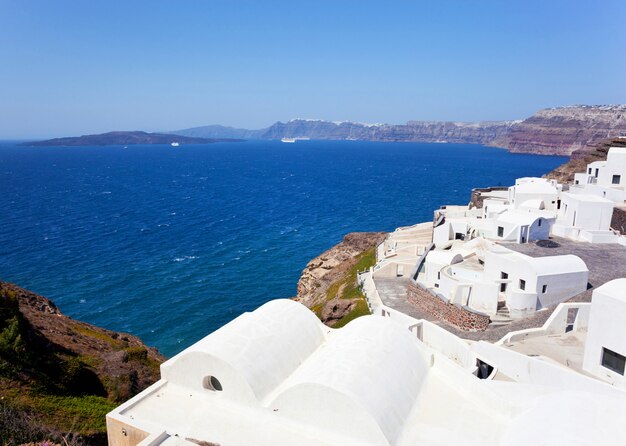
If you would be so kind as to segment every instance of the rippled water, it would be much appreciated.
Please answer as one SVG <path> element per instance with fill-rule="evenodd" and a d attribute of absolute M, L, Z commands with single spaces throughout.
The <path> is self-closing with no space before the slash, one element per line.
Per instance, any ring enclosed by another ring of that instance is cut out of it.
<path fill-rule="evenodd" d="M 182 147 L 156 146 L 57 148 L 26 148 L 0 142 L 0 277 L 52 298 L 67 315 L 108 328 L 134 333 L 167 355 L 174 354 L 235 317 L 273 298 L 294 296 L 301 271 L 310 259 L 337 243 L 347 231 L 388 231 L 400 226 L 432 219 L 432 211 L 441 205 L 468 203 L 471 187 L 511 184 L 516 177 L 542 174 L 564 162 L 565 158 L 510 154 L 502 150 L 474 145 L 303 141 L 293 144 L 265 141 L 254 141 Z"/>

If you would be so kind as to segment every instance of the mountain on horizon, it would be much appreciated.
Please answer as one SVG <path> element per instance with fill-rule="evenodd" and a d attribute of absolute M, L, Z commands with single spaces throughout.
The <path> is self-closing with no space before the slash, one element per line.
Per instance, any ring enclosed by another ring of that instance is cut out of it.
<path fill-rule="evenodd" d="M 261 135 L 268 129 L 251 130 L 219 125 L 205 125 L 207 126 L 202 126 L 166 132 L 165 133 L 185 136 L 189 137 L 210 138 L 223 138 L 246 139 L 261 139 Z"/>

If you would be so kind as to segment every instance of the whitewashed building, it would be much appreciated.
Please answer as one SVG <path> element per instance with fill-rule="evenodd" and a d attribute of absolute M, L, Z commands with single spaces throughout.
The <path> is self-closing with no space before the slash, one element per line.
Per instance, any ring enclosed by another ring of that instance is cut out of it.
<path fill-rule="evenodd" d="M 459 206 L 447 206 L 435 211 L 435 219 L 433 235 L 433 242 L 440 247 L 453 240 L 470 240 L 477 237 L 482 237 L 492 240 L 526 243 L 533 241 L 547 239 L 556 220 L 556 213 L 562 188 L 556 181 L 539 178 L 521 178 L 504 193 L 500 191 L 492 192 L 483 202 L 483 207 L 479 209 Z"/>
<path fill-rule="evenodd" d="M 458 305 L 493 316 L 501 308 L 506 308 L 511 318 L 520 318 L 528 316 L 541 309 L 557 304 L 587 290 L 588 270 L 582 259 L 573 255 L 565 255 L 541 257 L 530 257 L 484 239 L 479 238 L 468 242 L 458 242 L 451 249 L 429 251 L 419 266 L 416 282 L 446 302 Z"/>
<path fill-rule="evenodd" d="M 414 319 L 382 307 L 380 315 L 362 316 L 337 331 L 323 326 L 309 310 L 294 301 L 280 300 L 269 302 L 253 312 L 241 316 L 164 363 L 159 381 L 107 415 L 108 445 L 263 446 L 345 446 L 473 446 L 479 444 L 499 446 L 519 446 L 531 444 L 611 444 L 626 437 L 626 426 L 620 418 L 626 411 L 626 393 L 603 382 L 541 358 L 520 354 L 502 346 L 479 342 L 471 346 L 432 323 Z"/>

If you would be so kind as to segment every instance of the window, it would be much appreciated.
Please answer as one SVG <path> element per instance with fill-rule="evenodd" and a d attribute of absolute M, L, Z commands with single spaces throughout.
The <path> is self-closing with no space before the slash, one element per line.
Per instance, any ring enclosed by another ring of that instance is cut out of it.
<path fill-rule="evenodd" d="M 621 375 L 624 375 L 625 368 L 626 362 L 626 357 L 620 354 L 608 349 L 603 347 L 602 352 L 602 360 L 601 365 L 606 368 L 615 372 Z"/>
<path fill-rule="evenodd" d="M 526 284 L 525 280 L 521 279 L 519 281 L 519 286 L 520 290 L 525 290 L 525 286 Z"/>
<path fill-rule="evenodd" d="M 455 233 L 455 239 L 458 240 L 463 240 L 465 239 L 465 235 L 462 233 Z"/>
<path fill-rule="evenodd" d="M 599 170 L 597 167 L 595 170 L 595 177 L 597 178 L 599 174 Z"/>
<path fill-rule="evenodd" d="M 619 175 L 613 175 L 612 178 L 612 184 L 620 184 L 621 180 L 621 176 Z"/>
<path fill-rule="evenodd" d="M 588 171 L 589 176 L 592 172 L 592 168 L 589 168 Z"/>
<path fill-rule="evenodd" d="M 497 229 L 497 233 L 498 237 L 503 237 L 504 232 L 504 228 L 500 226 Z"/>
<path fill-rule="evenodd" d="M 557 209 L 559 209 L 560 211 L 561 205 L 561 200 L 559 200 L 561 199 L 557 200 Z"/>
<path fill-rule="evenodd" d="M 576 180 L 575 183 L 577 186 L 579 184 L 579 180 Z"/>
<path fill-rule="evenodd" d="M 204 389 L 215 391 L 222 391 L 222 386 L 219 380 L 216 377 L 209 375 L 203 378 L 202 383 Z"/>
<path fill-rule="evenodd" d="M 545 294 L 547 291 L 547 285 L 543 285 L 542 288 L 542 294 Z"/>
<path fill-rule="evenodd" d="M 441 272 L 438 272 L 437 275 L 438 281 L 441 277 Z"/>
<path fill-rule="evenodd" d="M 508 279 L 508 273 L 502 272 L 501 273 L 501 279 Z"/>
<path fill-rule="evenodd" d="M 538 222 L 538 223 L 539 228 L 542 224 L 542 219 L 539 219 Z"/>

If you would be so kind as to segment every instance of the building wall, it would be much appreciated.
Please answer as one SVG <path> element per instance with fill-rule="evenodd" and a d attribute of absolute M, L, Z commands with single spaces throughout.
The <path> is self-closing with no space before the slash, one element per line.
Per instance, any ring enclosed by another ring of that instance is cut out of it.
<path fill-rule="evenodd" d="M 577 272 L 573 273 L 568 273 L 553 275 L 538 276 L 536 292 L 537 298 L 537 310 L 558 304 L 571 297 L 584 292 L 587 288 L 588 276 L 588 272 Z M 542 293 L 544 284 L 547 288 L 546 292 Z"/>
<path fill-rule="evenodd" d="M 603 346 L 626 357 L 626 336 L 624 336 L 624 322 L 626 318 L 626 302 L 624 298 L 626 291 L 626 279 L 616 279 L 596 289 L 593 294 L 592 303 L 583 362 L 583 369 L 602 380 L 619 387 L 626 388 L 626 382 L 625 377 L 601 365 L 602 352 Z"/>
<path fill-rule="evenodd" d="M 598 184 L 609 186 L 617 186 L 611 183 L 613 175 L 620 175 L 620 182 L 618 185 L 623 187 L 626 183 L 626 153 L 619 153 L 613 150 L 609 150 L 606 165 L 600 169 L 598 177 Z"/>

